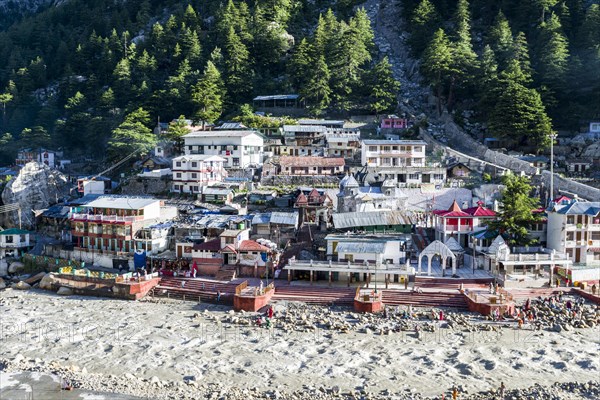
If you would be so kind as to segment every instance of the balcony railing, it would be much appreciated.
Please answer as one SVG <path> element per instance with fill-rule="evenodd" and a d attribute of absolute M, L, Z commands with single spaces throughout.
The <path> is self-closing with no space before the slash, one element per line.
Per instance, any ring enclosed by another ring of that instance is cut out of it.
<path fill-rule="evenodd" d="M 125 222 L 130 222 L 141 221 L 145 218 L 142 216 L 127 216 L 105 215 L 79 214 L 72 214 L 70 219 L 74 220 L 92 222 L 108 223 Z"/>
<path fill-rule="evenodd" d="M 19 242 L 17 243 L 0 243 L 0 248 L 20 248 L 29 246 L 29 244 L 25 242 Z"/>

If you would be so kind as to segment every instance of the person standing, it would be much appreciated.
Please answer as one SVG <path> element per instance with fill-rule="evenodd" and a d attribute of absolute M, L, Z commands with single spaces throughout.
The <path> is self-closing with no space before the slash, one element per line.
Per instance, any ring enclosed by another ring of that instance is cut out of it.
<path fill-rule="evenodd" d="M 458 398 L 458 389 L 454 385 L 452 392 L 452 399 L 455 400 Z"/>
<path fill-rule="evenodd" d="M 501 382 L 500 387 L 498 391 L 500 399 L 503 400 L 505 396 L 505 386 L 503 382 Z"/>

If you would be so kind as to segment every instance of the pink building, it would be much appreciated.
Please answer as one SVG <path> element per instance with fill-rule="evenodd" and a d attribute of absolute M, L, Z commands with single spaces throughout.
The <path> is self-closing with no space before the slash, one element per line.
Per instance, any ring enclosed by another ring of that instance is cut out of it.
<path fill-rule="evenodd" d="M 408 127 L 408 119 L 404 118 L 392 117 L 388 117 L 390 118 L 383 118 L 380 124 L 380 128 L 383 129 L 407 129 Z"/>

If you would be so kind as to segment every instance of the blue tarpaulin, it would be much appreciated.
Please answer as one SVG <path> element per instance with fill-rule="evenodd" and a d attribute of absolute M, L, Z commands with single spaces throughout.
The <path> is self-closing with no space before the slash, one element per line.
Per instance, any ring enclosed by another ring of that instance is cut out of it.
<path fill-rule="evenodd" d="M 134 260 L 134 265 L 135 269 L 145 268 L 146 266 L 146 253 L 144 250 L 141 254 L 136 251 L 133 258 Z"/>

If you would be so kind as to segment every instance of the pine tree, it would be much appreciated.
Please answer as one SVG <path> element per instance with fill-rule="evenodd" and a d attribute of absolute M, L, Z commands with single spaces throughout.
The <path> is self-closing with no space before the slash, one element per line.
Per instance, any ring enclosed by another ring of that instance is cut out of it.
<path fill-rule="evenodd" d="M 166 135 L 167 138 L 175 143 L 175 151 L 179 153 L 183 152 L 183 147 L 184 141 L 183 136 L 189 133 L 190 129 L 186 123 L 186 119 L 184 115 L 180 115 L 179 118 L 175 119 L 169 123 L 169 126 Z"/>
<path fill-rule="evenodd" d="M 141 108 L 138 108 L 126 116 L 124 121 L 112 132 L 112 136 L 108 144 L 108 151 L 111 159 L 116 160 L 122 159 L 130 154 L 141 155 L 147 154 L 153 149 L 157 141 L 157 137 L 148 126 L 150 122 L 150 117 L 148 112 Z"/>
<path fill-rule="evenodd" d="M 314 51 L 306 38 L 303 38 L 297 46 L 288 65 L 288 71 L 291 78 L 292 84 L 296 89 L 301 88 L 307 82 L 307 75 L 314 62 L 312 55 Z"/>
<path fill-rule="evenodd" d="M 488 116 L 495 103 L 496 97 L 495 90 L 498 84 L 498 66 L 495 55 L 490 45 L 486 45 L 483 50 L 481 58 L 479 74 L 480 89 L 478 94 L 479 102 L 479 111 L 484 117 Z"/>
<path fill-rule="evenodd" d="M 500 81 L 496 93 L 496 104 L 490 115 L 488 126 L 489 131 L 497 137 L 509 140 L 517 146 L 526 145 L 533 145 L 539 150 L 546 148 L 549 144 L 549 137 L 552 133 L 551 121 L 547 114 L 540 95 L 535 89 L 530 89 L 524 86 L 519 77 L 522 73 L 518 64 L 515 59 L 512 63 L 511 73 L 503 72 L 500 77 Z"/>
<path fill-rule="evenodd" d="M 230 97 L 230 101 L 234 102 L 238 102 L 247 98 L 252 89 L 252 72 L 250 68 L 250 57 L 248 49 L 242 42 L 239 36 L 235 33 L 233 28 L 230 28 L 225 45 L 225 49 L 227 56 L 225 60 L 226 77 L 225 79 L 227 91 Z"/>
<path fill-rule="evenodd" d="M 524 33 L 521 30 L 517 35 L 514 41 L 511 59 L 518 60 L 520 68 L 525 77 L 525 83 L 530 84 L 532 80 L 533 70 L 531 66 L 528 47 L 528 43 Z"/>
<path fill-rule="evenodd" d="M 422 0 L 415 9 L 412 14 L 410 21 L 412 27 L 410 41 L 412 51 L 417 56 L 421 54 L 427 46 L 435 30 L 439 24 L 439 16 L 433 3 L 429 0 Z"/>
<path fill-rule="evenodd" d="M 505 68 L 507 61 L 510 57 L 511 53 L 513 50 L 513 37 L 509 23 L 504 14 L 500 11 L 497 16 L 494 24 L 491 28 L 488 34 L 488 40 L 494 53 L 495 53 L 500 67 Z"/>
<path fill-rule="evenodd" d="M 219 71 L 211 61 L 208 61 L 206 67 L 202 76 L 193 89 L 192 93 L 192 97 L 196 110 L 194 117 L 197 120 L 202 122 L 203 127 L 206 122 L 213 123 L 221 116 L 223 104 L 223 99 L 226 95 L 224 91 L 224 84 Z"/>
<path fill-rule="evenodd" d="M 451 50 L 450 43 L 443 29 L 439 28 L 435 33 L 430 43 L 423 53 L 421 68 L 422 74 L 428 81 L 430 85 L 436 92 L 438 107 L 438 114 L 442 114 L 442 99 L 444 95 L 444 85 L 452 70 L 453 59 L 453 55 Z"/>
<path fill-rule="evenodd" d="M 557 16 L 553 14 L 550 18 L 547 23 L 542 23 L 539 41 L 538 50 L 537 65 L 536 69 L 539 75 L 539 82 L 540 86 L 544 87 L 546 92 L 545 99 L 547 103 L 556 104 L 558 96 L 566 90 L 566 78 L 568 70 L 569 56 L 568 41 L 562 32 L 562 28 L 559 20 Z"/>
<path fill-rule="evenodd" d="M 323 55 L 320 55 L 309 72 L 309 76 L 305 85 L 300 91 L 301 96 L 305 101 L 309 110 L 315 115 L 320 115 L 328 106 L 330 102 L 331 89 L 329 88 L 330 73 Z"/>
<path fill-rule="evenodd" d="M 496 220 L 490 223 L 489 228 L 497 231 L 506 239 L 508 246 L 523 246 L 534 244 L 535 240 L 529 234 L 529 226 L 542 220 L 539 213 L 535 213 L 532 211 L 539 209 L 540 205 L 537 197 L 532 196 L 532 188 L 528 178 L 510 174 L 503 177 L 503 183 L 505 187 L 501 194 L 499 211 Z"/>
<path fill-rule="evenodd" d="M 394 79 L 390 62 L 386 56 L 369 72 L 370 78 L 368 82 L 371 90 L 368 103 L 371 110 L 377 115 L 385 111 L 392 111 L 397 102 L 397 98 L 400 87 L 400 83 Z"/>
<path fill-rule="evenodd" d="M 473 49 L 471 41 L 470 24 L 470 14 L 468 8 L 469 4 L 467 0 L 459 0 L 456 12 L 454 16 L 455 30 L 455 41 L 451 43 L 452 57 L 450 82 L 447 103 L 449 109 L 453 109 L 455 92 L 456 88 L 464 88 L 471 84 L 477 67 L 477 56 Z"/>

